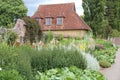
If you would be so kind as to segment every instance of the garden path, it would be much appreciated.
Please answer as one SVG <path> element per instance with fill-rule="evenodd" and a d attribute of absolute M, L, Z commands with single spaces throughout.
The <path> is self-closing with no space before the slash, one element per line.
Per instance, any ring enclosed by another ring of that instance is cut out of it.
<path fill-rule="evenodd" d="M 105 76 L 108 80 L 120 80 L 120 48 L 119 48 L 116 55 L 115 63 L 109 68 L 107 68 L 101 69 L 101 71 Z"/>

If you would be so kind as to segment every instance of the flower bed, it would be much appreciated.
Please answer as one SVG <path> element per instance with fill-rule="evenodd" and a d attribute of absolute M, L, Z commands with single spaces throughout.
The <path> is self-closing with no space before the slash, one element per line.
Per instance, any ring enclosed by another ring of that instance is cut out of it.
<path fill-rule="evenodd" d="M 62 68 L 61 69 L 57 68 L 48 70 L 46 72 L 42 73 L 38 71 L 38 74 L 36 76 L 36 80 L 106 80 L 106 79 L 100 72 L 92 70 L 83 70 L 78 68 L 74 66 L 69 68 L 68 67 Z"/>

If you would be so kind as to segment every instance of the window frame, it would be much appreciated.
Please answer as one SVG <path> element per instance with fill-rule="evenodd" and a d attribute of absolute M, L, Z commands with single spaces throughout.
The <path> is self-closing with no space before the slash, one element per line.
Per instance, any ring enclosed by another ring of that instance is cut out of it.
<path fill-rule="evenodd" d="M 58 26 L 63 25 L 63 17 L 57 17 L 57 25 L 60 25 Z"/>
<path fill-rule="evenodd" d="M 52 23 L 52 18 L 48 17 L 46 17 L 45 20 L 45 24 L 46 26 L 50 26 Z"/>

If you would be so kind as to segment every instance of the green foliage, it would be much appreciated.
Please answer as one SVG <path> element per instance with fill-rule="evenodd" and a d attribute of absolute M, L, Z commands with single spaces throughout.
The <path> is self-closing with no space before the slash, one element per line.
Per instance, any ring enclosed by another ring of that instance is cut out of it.
<path fill-rule="evenodd" d="M 7 34 L 7 44 L 10 45 L 14 45 L 14 43 L 15 43 L 18 36 L 15 32 L 11 31 L 8 31 Z"/>
<path fill-rule="evenodd" d="M 25 35 L 26 39 L 29 39 L 31 44 L 33 43 L 33 41 L 37 40 L 35 39 L 40 40 L 42 34 L 39 23 L 38 22 L 38 21 L 29 17 L 24 17 L 23 20 L 24 20 L 26 24 L 25 28 L 26 26 L 26 31 Z"/>
<path fill-rule="evenodd" d="M 16 64 L 17 58 L 17 53 L 16 53 L 14 48 L 9 46 L 5 43 L 1 43 L 3 44 L 0 44 L 0 64 L 3 69 L 9 68 L 13 68 L 16 66 L 13 64 Z"/>
<path fill-rule="evenodd" d="M 106 16 L 109 22 L 109 25 L 113 28 L 111 29 L 115 29 L 119 31 L 120 31 L 120 14 L 119 16 L 120 10 L 120 4 L 119 0 L 113 0 L 115 1 L 109 0 L 107 0 L 106 3 L 106 8 L 107 6 L 106 11 Z"/>
<path fill-rule="evenodd" d="M 115 61 L 116 50 L 117 52 L 117 47 L 113 47 L 112 43 L 108 41 L 100 39 L 96 39 L 96 43 L 98 44 L 102 44 L 104 46 L 104 50 L 100 49 L 97 49 L 92 52 L 92 53 L 97 59 L 99 61 L 100 65 L 104 67 L 104 65 L 109 67 L 115 62 L 114 59 Z M 105 64 L 106 62 L 106 65 Z"/>
<path fill-rule="evenodd" d="M 14 47 L 9 46 L 5 43 L 1 43 L 3 44 L 0 44 L 0 64 L 3 69 L 8 70 L 14 69 L 18 71 L 21 75 L 26 76 L 28 80 L 32 80 L 32 70 L 31 72 L 32 68 L 31 67 L 30 56 L 29 55 L 31 51 L 33 53 L 31 48 L 26 46 L 27 47 L 21 46 L 22 47 L 18 47 L 12 46 Z"/>
<path fill-rule="evenodd" d="M 60 34 L 56 37 L 58 41 L 64 40 L 62 39 L 64 38 L 62 34 Z"/>
<path fill-rule="evenodd" d="M 107 38 L 111 32 L 113 30 L 111 29 L 115 29 L 119 31 L 120 31 L 120 14 L 119 16 L 120 10 L 120 4 L 119 0 L 113 0 L 115 1 L 109 0 L 83 0 L 83 5 L 82 3 L 84 10 L 84 19 L 87 23 L 92 29 L 94 34 L 96 37 L 100 37 Z"/>
<path fill-rule="evenodd" d="M 83 40 L 79 37 L 74 38 L 77 40 Z"/>
<path fill-rule="evenodd" d="M 111 65 L 111 63 L 105 60 L 100 60 L 99 63 L 101 67 L 106 68 L 110 67 Z"/>
<path fill-rule="evenodd" d="M 14 70 L 1 70 L 0 73 L 0 79 L 3 80 L 27 80 L 25 79 L 20 75 L 18 71 Z"/>
<path fill-rule="evenodd" d="M 31 63 L 31 59 L 30 54 L 34 54 L 34 50 L 32 49 L 28 46 L 22 46 L 17 48 L 16 46 L 16 52 L 18 55 L 16 66 L 17 71 L 19 71 L 19 73 L 27 77 L 28 80 L 33 80 L 33 77 Z"/>
<path fill-rule="evenodd" d="M 93 34 L 97 37 L 101 37 L 100 38 L 102 37 L 107 38 L 109 33 L 110 33 L 111 29 L 109 25 L 108 21 L 105 16 L 105 14 L 104 16 L 105 12 L 106 0 L 83 0 L 83 4 L 82 4 L 84 11 L 84 16 L 85 14 L 84 19 L 87 23 L 92 29 L 93 30 Z"/>
<path fill-rule="evenodd" d="M 116 48 L 112 47 L 114 48 L 110 47 L 112 48 L 104 49 L 106 50 L 101 50 L 97 51 L 97 49 L 94 53 L 94 54 L 97 58 L 99 60 L 105 60 L 111 63 L 112 65 L 114 62 L 116 52 Z"/>
<path fill-rule="evenodd" d="M 110 35 L 110 37 L 120 37 L 120 32 L 118 31 L 119 30 L 113 29 Z"/>
<path fill-rule="evenodd" d="M 43 40 L 44 43 L 48 43 L 54 38 L 53 33 L 52 31 L 49 31 L 44 35 Z"/>
<path fill-rule="evenodd" d="M 103 39 L 95 39 L 96 44 L 100 44 L 104 46 L 102 47 L 108 48 L 113 47 L 112 41 L 111 43 L 110 41 Z"/>
<path fill-rule="evenodd" d="M 87 65 L 86 62 L 85 58 L 83 56 L 78 50 L 74 49 L 70 48 L 72 49 L 70 49 L 63 47 L 59 46 L 55 47 L 50 46 L 50 47 L 44 49 L 44 48 L 39 51 L 39 53 L 34 53 L 32 60 L 32 64 L 31 62 L 33 69 L 34 69 L 38 70 L 43 71 L 53 68 L 59 68 L 66 67 L 75 66 L 79 67 L 83 69 L 85 69 Z"/>
<path fill-rule="evenodd" d="M 9 46 L 5 43 L 1 43 L 3 44 L 0 44 L 0 64 L 3 70 L 4 69 L 9 70 L 13 69 L 17 70 L 20 74 L 25 76 L 28 80 L 33 80 L 33 76 L 36 72 L 36 71 L 40 70 L 41 71 L 45 71 L 49 69 L 55 68 L 59 68 L 66 67 L 75 66 L 79 67 L 83 69 L 85 69 L 87 65 L 86 61 L 84 57 L 81 53 L 82 52 L 80 52 L 74 48 L 73 49 L 68 47 L 62 46 L 64 47 L 60 46 L 52 46 L 52 45 L 45 47 L 47 48 L 43 48 L 39 51 L 31 48 L 32 47 L 26 46 L 21 46 L 17 47 L 13 46 Z"/>
<path fill-rule="evenodd" d="M 73 39 L 64 39 L 59 42 L 64 45 L 70 45 L 68 44 L 72 43 Z"/>
<path fill-rule="evenodd" d="M 100 72 L 92 70 L 82 70 L 74 66 L 69 68 L 67 67 L 61 69 L 57 68 L 55 69 L 51 69 L 43 73 L 39 72 L 38 73 L 36 76 L 36 80 L 107 80 L 105 78 Z"/>
<path fill-rule="evenodd" d="M 24 4 L 23 1 L 24 0 L 15 0 L 17 1 L 11 0 L 0 0 L 0 26 L 7 27 L 8 29 L 8 26 L 11 26 L 9 25 L 14 24 L 15 20 L 19 18 L 21 18 L 25 16 L 26 16 L 27 10 L 27 9 Z"/>

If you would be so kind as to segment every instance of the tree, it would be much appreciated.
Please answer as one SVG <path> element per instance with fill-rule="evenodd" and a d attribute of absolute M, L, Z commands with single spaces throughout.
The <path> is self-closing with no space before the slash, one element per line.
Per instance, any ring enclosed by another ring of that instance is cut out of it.
<path fill-rule="evenodd" d="M 32 41 L 39 40 L 40 40 L 42 32 L 39 24 L 38 21 L 32 18 L 28 17 L 24 17 L 23 20 L 25 21 L 26 25 L 25 24 L 26 29 L 26 33 L 25 34 L 26 38 L 28 38 L 29 39 L 31 44 L 34 42 Z"/>
<path fill-rule="evenodd" d="M 84 16 L 85 14 L 84 19 L 86 21 L 89 26 L 90 24 L 91 29 L 92 27 L 93 33 L 94 35 L 98 37 L 107 37 L 111 29 L 109 25 L 108 27 L 108 21 L 104 15 L 105 15 L 105 12 L 106 0 L 83 0 L 83 4 L 82 5 L 84 9 Z"/>
<path fill-rule="evenodd" d="M 25 16 L 26 16 L 27 10 L 27 9 L 24 4 L 22 0 L 0 0 L 0 26 L 7 27 L 8 29 L 9 25 L 12 25 L 12 27 L 16 19 L 21 18 Z"/>
<path fill-rule="evenodd" d="M 88 24 L 89 25 L 90 25 L 93 31 L 93 34 L 96 36 L 103 37 L 107 38 L 112 31 L 112 29 L 118 29 L 116 30 L 120 31 L 120 14 L 119 16 L 120 10 L 120 4 L 119 0 L 83 0 L 83 4 L 82 5 L 84 9 L 84 19 Z"/>
<path fill-rule="evenodd" d="M 116 30 L 120 31 L 120 14 L 119 16 L 120 12 L 120 4 L 119 0 L 107 0 L 106 3 L 106 16 L 109 22 L 109 25 L 114 29 L 118 29 Z"/>

